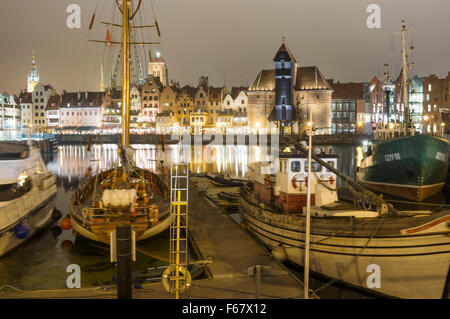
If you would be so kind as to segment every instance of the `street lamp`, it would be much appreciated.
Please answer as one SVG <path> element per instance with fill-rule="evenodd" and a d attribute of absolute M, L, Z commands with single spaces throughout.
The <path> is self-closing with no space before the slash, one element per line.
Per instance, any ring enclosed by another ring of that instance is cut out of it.
<path fill-rule="evenodd" d="M 307 124 L 309 128 L 307 135 L 309 136 L 308 159 L 308 170 L 307 193 L 307 204 L 306 221 L 305 244 L 305 252 L 304 275 L 304 293 L 305 299 L 309 299 L 309 263 L 310 241 L 310 230 L 311 208 L 311 181 L 312 147 L 312 138 L 313 132 L 312 111 L 318 108 L 318 106 L 311 108 L 309 114 L 309 121 Z"/>

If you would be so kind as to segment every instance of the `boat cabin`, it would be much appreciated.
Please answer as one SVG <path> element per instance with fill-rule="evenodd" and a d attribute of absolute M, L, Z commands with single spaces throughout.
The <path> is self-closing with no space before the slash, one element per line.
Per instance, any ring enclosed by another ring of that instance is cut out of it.
<path fill-rule="evenodd" d="M 308 162 L 307 158 L 301 155 L 290 153 L 281 153 L 278 160 L 274 163 L 256 165 L 252 168 L 253 174 L 253 179 L 255 191 L 255 195 L 257 199 L 267 205 L 274 206 L 286 212 L 301 212 L 302 207 L 306 206 L 307 194 L 308 170 Z M 328 169 L 317 162 L 313 160 L 311 170 L 311 205 L 314 205 L 314 199 L 316 184 L 321 183 L 329 185 L 335 189 L 336 175 Z M 320 158 L 336 169 L 337 167 L 337 156 L 332 154 L 320 154 Z"/>

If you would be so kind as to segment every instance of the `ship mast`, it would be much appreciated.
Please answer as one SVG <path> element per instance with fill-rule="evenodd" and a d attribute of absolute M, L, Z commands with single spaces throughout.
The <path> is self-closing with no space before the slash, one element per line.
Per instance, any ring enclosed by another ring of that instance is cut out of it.
<path fill-rule="evenodd" d="M 160 42 L 131 42 L 130 37 L 131 29 L 136 28 L 156 28 L 159 37 L 161 35 L 157 21 L 152 25 L 148 25 L 140 26 L 130 25 L 130 23 L 136 15 L 140 8 L 141 8 L 142 0 L 138 1 L 133 13 L 133 0 L 115 0 L 118 7 L 122 14 L 122 25 L 108 22 L 100 22 L 109 26 L 120 27 L 122 30 L 122 42 L 111 41 L 111 39 L 107 39 L 107 41 L 99 40 L 88 40 L 94 42 L 104 43 L 108 45 L 119 44 L 122 46 L 121 54 L 122 62 L 122 104 L 121 106 L 122 116 L 121 120 L 122 124 L 122 146 L 129 146 L 130 109 L 130 49 L 131 45 L 147 45 L 160 44 Z"/>
<path fill-rule="evenodd" d="M 406 21 L 402 20 L 402 28 L 401 32 L 402 44 L 402 52 L 403 66 L 402 79 L 403 91 L 404 111 L 404 115 L 403 122 L 406 122 L 406 117 L 408 113 L 408 82 L 407 84 L 408 78 L 407 74 L 408 70 L 407 56 L 406 45 L 406 34 L 407 30 L 406 27 L 405 22 Z"/>
<path fill-rule="evenodd" d="M 123 22 L 122 25 L 122 107 L 121 111 L 122 115 L 122 146 L 129 146 L 129 119 L 130 109 L 129 105 L 130 83 L 129 85 L 130 77 L 130 61 L 129 57 L 130 41 L 130 17 L 132 6 L 132 0 L 123 0 L 122 7 Z"/>

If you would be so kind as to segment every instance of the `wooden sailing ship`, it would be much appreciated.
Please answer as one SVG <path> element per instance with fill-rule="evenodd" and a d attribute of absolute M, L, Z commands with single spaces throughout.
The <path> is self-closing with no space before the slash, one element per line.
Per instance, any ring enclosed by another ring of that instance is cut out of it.
<path fill-rule="evenodd" d="M 140 9 L 142 0 L 133 7 L 133 0 L 115 2 L 122 15 L 122 25 L 110 23 L 105 24 L 122 28 L 122 41 L 118 42 L 93 40 L 96 42 L 104 42 L 108 45 L 115 44 L 122 44 L 122 101 L 121 106 L 122 116 L 121 120 L 122 132 L 121 143 L 118 147 L 118 156 L 114 168 L 91 176 L 91 168 L 86 172 L 84 180 L 73 193 L 70 205 L 70 222 L 75 231 L 82 236 L 88 239 L 109 244 L 111 231 L 115 230 L 117 225 L 125 223 L 130 224 L 136 235 L 136 241 L 146 239 L 156 235 L 168 228 L 171 222 L 169 210 L 169 199 L 170 193 L 167 174 L 161 166 L 161 172 L 157 173 L 139 168 L 134 161 L 134 151 L 129 144 L 130 108 L 130 45 L 156 44 L 158 42 L 130 42 L 130 32 L 132 28 L 153 27 L 159 29 L 156 20 L 154 25 L 146 26 L 136 26 L 131 24 L 136 14 Z"/>

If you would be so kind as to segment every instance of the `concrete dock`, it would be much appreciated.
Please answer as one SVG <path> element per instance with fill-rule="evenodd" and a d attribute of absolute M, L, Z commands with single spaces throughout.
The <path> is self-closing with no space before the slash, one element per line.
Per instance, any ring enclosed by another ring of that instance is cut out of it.
<path fill-rule="evenodd" d="M 207 266 L 213 279 L 195 282 L 188 294 L 190 298 L 255 298 L 255 276 L 250 276 L 245 273 L 249 267 L 257 265 L 269 266 L 272 270 L 267 274 L 263 274 L 261 279 L 260 294 L 261 298 L 303 298 L 303 287 L 272 257 L 248 234 L 234 221 L 227 215 L 210 205 L 204 198 L 200 197 L 191 183 L 189 195 L 189 230 L 200 259 L 205 260 L 209 259 L 213 261 Z"/>
<path fill-rule="evenodd" d="M 186 299 L 255 299 L 256 276 L 247 274 L 247 268 L 257 265 L 270 266 L 270 272 L 262 274 L 259 293 L 261 298 L 278 298 L 282 299 L 303 298 L 303 285 L 292 275 L 261 246 L 233 220 L 199 195 L 194 185 L 191 182 L 189 193 L 189 229 L 191 238 L 190 247 L 197 255 L 199 260 L 212 260 L 206 267 L 211 278 L 193 281 L 191 287 L 181 298 Z M 0 298 L 116 298 L 116 292 L 115 287 L 111 289 L 96 288 L 26 291 L 5 287 L 0 292 Z M 165 291 L 161 283 L 144 284 L 141 289 L 133 289 L 133 298 L 140 299 L 169 299 L 175 297 Z"/>

